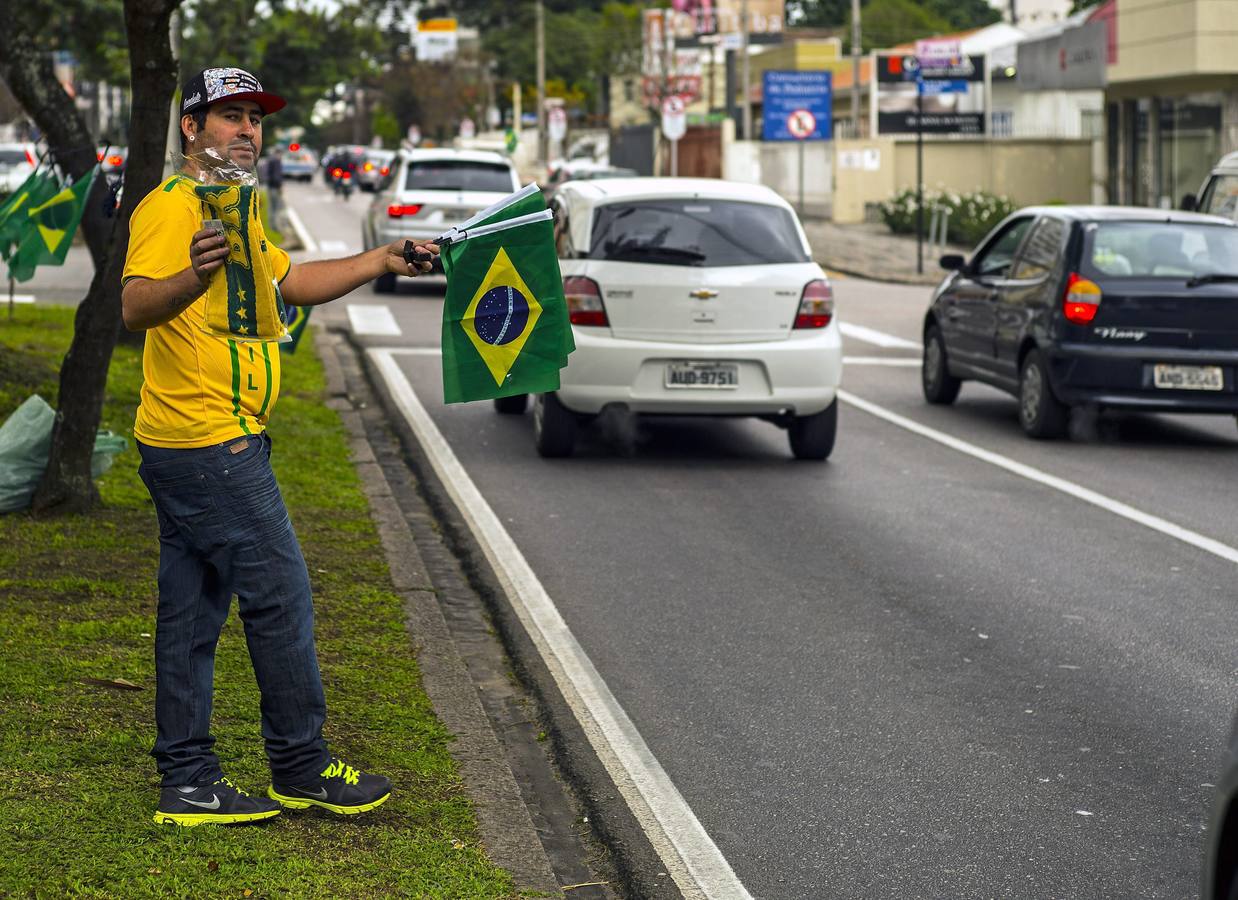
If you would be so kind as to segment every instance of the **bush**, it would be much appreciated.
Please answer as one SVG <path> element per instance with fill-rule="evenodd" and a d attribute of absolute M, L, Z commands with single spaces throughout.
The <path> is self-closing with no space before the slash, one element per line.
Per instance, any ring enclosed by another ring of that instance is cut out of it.
<path fill-rule="evenodd" d="M 926 190 L 924 194 L 926 232 L 929 226 L 933 206 L 943 206 L 950 210 L 947 239 L 951 243 L 971 246 L 977 243 L 999 222 L 1017 208 L 1014 202 L 1007 197 L 981 191 L 959 194 L 950 191 Z M 916 228 L 917 198 L 915 189 L 905 189 L 880 206 L 883 222 L 896 234 L 914 233 Z"/>

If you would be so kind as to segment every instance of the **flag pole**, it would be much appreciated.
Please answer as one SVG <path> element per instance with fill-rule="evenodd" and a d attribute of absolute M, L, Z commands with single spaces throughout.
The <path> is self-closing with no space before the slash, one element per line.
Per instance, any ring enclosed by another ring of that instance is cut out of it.
<path fill-rule="evenodd" d="M 9 280 L 9 319 L 11 322 L 14 318 L 15 304 L 15 297 L 14 293 L 15 287 L 15 281 L 13 276 L 10 271 Z"/>

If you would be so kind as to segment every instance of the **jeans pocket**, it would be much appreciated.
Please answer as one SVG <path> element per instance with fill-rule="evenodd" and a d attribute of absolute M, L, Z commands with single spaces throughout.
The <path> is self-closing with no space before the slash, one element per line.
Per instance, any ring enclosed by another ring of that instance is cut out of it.
<path fill-rule="evenodd" d="M 215 500 L 205 473 L 193 473 L 163 474 L 158 471 L 158 467 L 148 467 L 144 475 L 157 506 L 173 523 L 189 525 L 201 520 L 216 510 Z"/>

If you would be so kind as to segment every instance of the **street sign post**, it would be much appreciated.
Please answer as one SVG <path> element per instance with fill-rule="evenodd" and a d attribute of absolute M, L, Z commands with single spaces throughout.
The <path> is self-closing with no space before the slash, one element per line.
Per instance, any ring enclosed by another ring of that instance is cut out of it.
<path fill-rule="evenodd" d="M 805 158 L 804 144 L 808 141 L 824 141 L 832 139 L 832 74 L 827 71 L 790 71 L 768 70 L 763 75 L 763 95 L 764 112 L 761 139 L 768 141 L 794 141 L 798 143 L 799 192 L 798 204 L 800 215 L 804 214 Z"/>
<path fill-rule="evenodd" d="M 671 143 L 671 177 L 678 177 L 678 142 L 686 132 L 686 107 L 683 99 L 675 94 L 664 99 L 662 106 L 662 121 L 661 126 L 664 137 Z"/>

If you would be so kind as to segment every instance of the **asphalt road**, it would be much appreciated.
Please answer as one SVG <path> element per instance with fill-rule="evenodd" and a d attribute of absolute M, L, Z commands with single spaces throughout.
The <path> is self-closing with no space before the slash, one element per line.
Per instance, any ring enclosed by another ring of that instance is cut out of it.
<path fill-rule="evenodd" d="M 917 368 L 871 361 L 918 358 L 915 347 L 885 347 L 844 336 L 849 363 L 843 381 L 851 395 L 951 437 L 1103 495 L 1113 503 L 1098 506 L 844 404 L 837 446 L 828 464 L 792 462 L 784 433 L 764 422 L 677 419 L 603 423 L 589 429 L 575 459 L 542 461 L 533 449 L 531 416 L 498 416 L 487 403 L 444 407 L 437 356 L 397 356 L 401 369 L 662 766 L 752 895 L 760 898 L 933 897 L 1192 897 L 1196 892 L 1210 788 L 1238 696 L 1238 607 L 1234 563 L 1119 514 L 1123 504 L 1234 548 L 1238 429 L 1231 417 L 1112 416 L 1077 421 L 1073 440 L 1038 444 L 1021 437 L 1013 398 L 969 383 L 953 408 L 929 408 L 920 398 Z M 374 295 L 368 287 L 314 314 L 322 321 L 347 322 L 349 304 L 387 307 L 400 333 L 359 338 L 368 346 L 438 346 L 441 291 L 406 282 L 397 295 Z M 841 320 L 916 342 L 929 291 L 839 278 L 835 283 Z M 316 184 L 285 191 L 325 256 L 360 249 L 359 217 L 370 197 L 337 200 Z"/>

